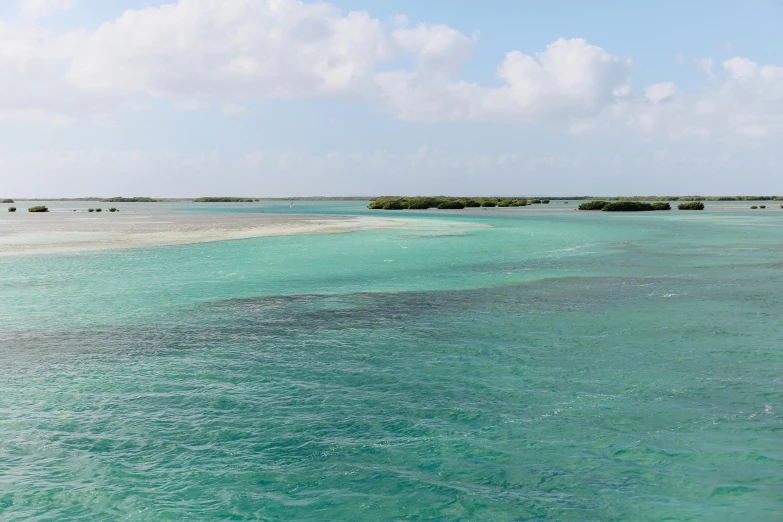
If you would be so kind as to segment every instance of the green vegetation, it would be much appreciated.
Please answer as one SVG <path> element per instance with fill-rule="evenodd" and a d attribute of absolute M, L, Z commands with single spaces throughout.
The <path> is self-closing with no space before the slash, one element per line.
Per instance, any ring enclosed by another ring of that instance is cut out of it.
<path fill-rule="evenodd" d="M 760 208 L 762 209 L 766 209 L 766 205 L 761 205 Z"/>
<path fill-rule="evenodd" d="M 250 202 L 254 202 L 255 200 L 251 198 L 225 197 L 203 197 L 192 200 L 195 202 L 204 202 L 213 203 L 217 202 L 221 203 Z"/>
<path fill-rule="evenodd" d="M 95 210 L 94 208 L 95 212 L 102 212 L 102 208 L 95 208 Z"/>
<path fill-rule="evenodd" d="M 495 198 L 461 198 L 437 196 L 433 197 L 428 197 L 421 196 L 417 197 L 383 197 L 372 200 L 368 206 L 369 209 L 382 210 L 401 210 L 405 209 L 416 210 L 424 210 L 432 208 L 439 209 L 457 209 L 496 206 L 499 201 Z M 508 206 L 514 206 L 512 200 L 508 200 Z"/>
<path fill-rule="evenodd" d="M 578 210 L 590 211 L 594 211 L 603 210 L 604 207 L 610 203 L 606 201 L 598 200 L 599 201 L 594 201 L 583 203 L 579 205 Z"/>
<path fill-rule="evenodd" d="M 121 197 L 115 197 L 111 198 L 107 198 L 99 200 L 102 202 L 117 202 L 124 203 L 143 202 L 145 203 L 158 202 L 162 200 L 160 200 L 147 197 L 133 197 L 129 198 Z"/>
<path fill-rule="evenodd" d="M 612 204 L 606 211 L 657 211 L 672 210 L 669 201 L 680 201 L 678 208 L 682 210 L 704 210 L 703 201 L 769 201 L 776 200 L 783 201 L 783 196 L 695 196 L 642 196 L 620 197 L 615 196 L 598 198 L 594 197 L 552 197 L 547 199 L 514 197 L 472 197 L 418 196 L 411 197 L 399 196 L 386 196 L 372 199 L 367 208 L 371 209 L 400 210 L 406 209 L 421 210 L 438 208 L 447 203 L 441 208 L 456 208 L 456 205 L 452 207 L 452 202 L 459 202 L 465 208 L 518 207 L 537 204 L 546 204 L 563 200 L 563 204 L 567 205 L 572 201 L 584 201 L 578 206 L 578 210 L 603 210 L 607 205 Z M 216 200 L 235 201 L 244 201 L 238 198 L 202 198 L 196 201 Z M 646 205 L 632 205 L 628 203 L 646 203 Z"/>
<path fill-rule="evenodd" d="M 689 203 L 683 203 L 678 205 L 678 209 L 681 210 L 704 210 L 704 204 L 700 202 L 693 202 Z"/>
<path fill-rule="evenodd" d="M 649 203 L 636 201 L 621 201 L 609 203 L 603 207 L 602 211 L 617 212 L 631 212 L 646 211 L 669 210 L 671 208 L 668 203 L 661 204 L 657 203 L 654 205 Z"/>
<path fill-rule="evenodd" d="M 625 201 L 611 202 L 599 200 L 580 204 L 577 210 L 596 211 L 621 212 L 656 211 L 664 211 L 671 210 L 670 204 L 666 202 L 661 202 L 651 203 L 635 201 Z"/>
<path fill-rule="evenodd" d="M 96 210 L 93 208 L 88 208 L 88 212 L 92 213 L 93 212 Z"/>
<path fill-rule="evenodd" d="M 751 209 L 757 209 L 759 208 L 755 205 L 750 206 Z"/>
<path fill-rule="evenodd" d="M 28 208 L 28 212 L 39 213 L 45 212 L 49 212 L 49 210 L 46 206 L 40 205 L 42 206 L 35 206 Z"/>
<path fill-rule="evenodd" d="M 12 199 L 2 199 L 1 201 L 0 199 L 0 203 L 5 204 L 13 204 L 14 202 L 14 200 Z"/>
<path fill-rule="evenodd" d="M 445 201 L 447 202 L 440 203 L 437 208 L 442 210 L 445 209 L 464 209 L 465 207 L 464 203 L 460 201 Z"/>
<path fill-rule="evenodd" d="M 118 208 L 112 207 L 108 209 L 108 212 L 114 213 L 115 212 L 119 212 Z"/>
<path fill-rule="evenodd" d="M 8 212 L 16 212 L 16 207 L 12 206 L 8 208 Z M 783 208 L 783 205 L 782 206 Z"/>

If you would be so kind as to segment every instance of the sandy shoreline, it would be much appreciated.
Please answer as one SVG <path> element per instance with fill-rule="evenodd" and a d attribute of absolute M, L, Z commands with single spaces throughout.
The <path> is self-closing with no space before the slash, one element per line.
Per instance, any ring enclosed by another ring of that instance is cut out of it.
<path fill-rule="evenodd" d="M 45 214 L 20 213 L 0 219 L 0 257 L 37 254 L 51 254 L 165 246 L 299 234 L 333 234 L 369 230 L 395 229 L 400 230 L 433 230 L 473 228 L 481 225 L 448 221 L 377 217 L 370 218 L 308 215 L 253 214 L 106 214 L 93 214 L 62 212 L 52 212 Z"/>

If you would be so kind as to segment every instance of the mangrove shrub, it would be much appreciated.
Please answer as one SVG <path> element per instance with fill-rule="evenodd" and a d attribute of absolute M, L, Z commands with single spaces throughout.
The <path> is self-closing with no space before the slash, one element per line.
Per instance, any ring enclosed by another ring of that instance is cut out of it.
<path fill-rule="evenodd" d="M 102 202 L 118 202 L 122 203 L 141 202 L 149 203 L 150 202 L 158 202 L 162 200 L 155 199 L 148 197 L 113 197 L 99 200 Z"/>
<path fill-rule="evenodd" d="M 447 202 L 440 203 L 437 208 L 442 210 L 445 209 L 463 209 L 466 207 L 465 206 L 462 202 L 458 201 L 445 201 Z"/>
<path fill-rule="evenodd" d="M 12 206 L 8 208 L 8 212 L 16 212 L 17 208 Z M 782 206 L 783 208 L 783 205 Z"/>
<path fill-rule="evenodd" d="M 699 201 L 694 201 L 694 202 L 678 204 L 678 210 L 704 210 L 704 204 Z"/>
<path fill-rule="evenodd" d="M 407 207 L 403 206 L 402 202 L 398 201 L 394 200 L 396 201 L 390 201 L 385 203 L 382 208 L 385 210 L 402 210 L 406 208 Z"/>
<path fill-rule="evenodd" d="M 231 197 L 202 197 L 192 200 L 195 202 L 208 202 L 212 203 L 217 202 L 254 202 L 254 199 L 247 198 Z"/>
<path fill-rule="evenodd" d="M 634 201 L 619 201 L 617 202 L 607 203 L 602 209 L 602 211 L 617 212 L 627 212 L 648 211 L 659 210 L 654 208 L 652 204 L 644 202 Z"/>
<path fill-rule="evenodd" d="M 28 208 L 28 212 L 40 213 L 43 212 L 49 212 L 49 210 L 46 206 L 42 205 L 38 206 L 35 206 Z"/>
<path fill-rule="evenodd" d="M 587 211 L 593 210 L 597 211 L 598 210 L 603 210 L 604 207 L 609 204 L 607 201 L 602 201 L 594 201 L 583 203 L 579 205 L 578 210 L 589 210 Z"/>

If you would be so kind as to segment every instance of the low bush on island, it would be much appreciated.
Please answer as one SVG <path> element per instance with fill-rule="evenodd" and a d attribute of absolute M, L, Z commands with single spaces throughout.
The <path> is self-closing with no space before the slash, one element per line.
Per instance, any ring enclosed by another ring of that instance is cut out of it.
<path fill-rule="evenodd" d="M 1 201 L 0 199 L 0 203 L 7 204 L 11 204 L 15 203 L 13 199 L 2 199 Z"/>
<path fill-rule="evenodd" d="M 88 212 L 91 213 L 92 213 L 96 210 L 93 208 L 88 208 Z"/>
<path fill-rule="evenodd" d="M 559 200 L 518 198 L 478 197 L 467 198 L 461 197 L 430 196 L 397 197 L 391 196 L 374 198 L 368 205 L 368 209 L 379 210 L 413 210 L 473 208 L 482 207 L 486 208 L 499 207 L 505 208 L 512 207 L 521 207 L 538 204 L 549 204 L 553 201 L 557 202 Z M 659 201 L 648 203 L 637 200 L 620 200 L 607 198 L 606 200 L 587 201 L 578 206 L 579 210 L 603 210 L 607 205 L 612 204 L 608 211 L 632 211 L 671 210 L 669 203 Z M 563 203 L 569 205 L 569 200 Z"/>
<path fill-rule="evenodd" d="M 766 205 L 762 205 L 758 208 L 762 209 L 766 209 Z"/>
<path fill-rule="evenodd" d="M 601 211 L 616 212 L 630 212 L 647 211 L 666 210 L 670 210 L 670 206 L 667 204 L 664 206 L 650 204 L 650 203 L 634 201 L 620 201 L 618 202 L 608 203 Z"/>
<path fill-rule="evenodd" d="M 759 208 L 755 205 L 753 205 L 749 207 L 751 208 L 749 209 L 757 209 Z"/>
<path fill-rule="evenodd" d="M 678 210 L 704 210 L 704 204 L 699 201 L 694 201 L 694 202 L 678 204 Z"/>
<path fill-rule="evenodd" d="M 656 211 L 666 211 L 671 210 L 670 204 L 666 202 L 662 202 L 650 203 L 638 201 L 624 201 L 610 202 L 599 200 L 580 204 L 577 210 L 590 211 L 625 212 Z"/>
<path fill-rule="evenodd" d="M 35 206 L 28 208 L 28 212 L 36 213 L 40 213 L 49 212 L 49 210 L 46 206 L 42 205 L 38 206 Z"/>
<path fill-rule="evenodd" d="M 113 203 L 111 202 L 127 203 L 142 202 L 144 203 L 159 202 L 160 200 L 147 197 L 131 197 L 127 198 L 123 197 L 115 197 L 111 198 L 106 198 L 99 201 L 106 202 Z"/>
<path fill-rule="evenodd" d="M 16 207 L 12 207 L 14 206 L 8 208 L 8 212 L 16 212 Z"/>
<path fill-rule="evenodd" d="M 439 204 L 437 208 L 442 210 L 447 209 L 463 209 L 466 207 L 465 206 L 462 202 L 458 201 L 449 201 Z"/>
<path fill-rule="evenodd" d="M 390 201 L 392 202 L 387 202 L 382 208 L 385 210 L 402 210 L 406 208 L 401 202 L 395 201 Z"/>
<path fill-rule="evenodd" d="M 115 212 L 119 212 L 118 208 L 112 207 L 108 209 L 108 212 L 114 213 Z"/>
<path fill-rule="evenodd" d="M 580 204 L 578 207 L 578 210 L 589 211 L 598 211 L 603 210 L 604 207 L 610 203 L 606 201 L 598 200 L 600 201 L 592 201 Z"/>
<path fill-rule="evenodd" d="M 97 212 L 102 212 L 102 208 L 95 208 L 94 211 Z"/>
<path fill-rule="evenodd" d="M 248 202 L 254 202 L 255 200 L 251 198 L 225 197 L 203 197 L 192 200 L 195 202 L 220 203 L 225 203 Z"/>

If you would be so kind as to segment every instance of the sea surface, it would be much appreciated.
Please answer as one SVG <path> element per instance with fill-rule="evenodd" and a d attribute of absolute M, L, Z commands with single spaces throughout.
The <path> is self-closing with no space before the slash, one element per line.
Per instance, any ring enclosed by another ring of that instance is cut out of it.
<path fill-rule="evenodd" d="M 567 212 L 559 202 L 538 213 L 527 208 L 464 212 L 408 211 L 401 215 L 490 225 L 456 230 L 376 230 L 330 235 L 296 235 L 152 248 L 68 254 L 0 257 L 0 520 L 270 520 L 634 520 L 772 521 L 783 513 L 783 210 L 749 211 L 748 202 L 707 204 L 704 212 L 602 213 Z M 391 217 L 351 201 L 204 205 L 159 204 L 150 213 L 258 212 Z M 49 204 L 54 210 L 86 207 L 86 203 Z"/>

